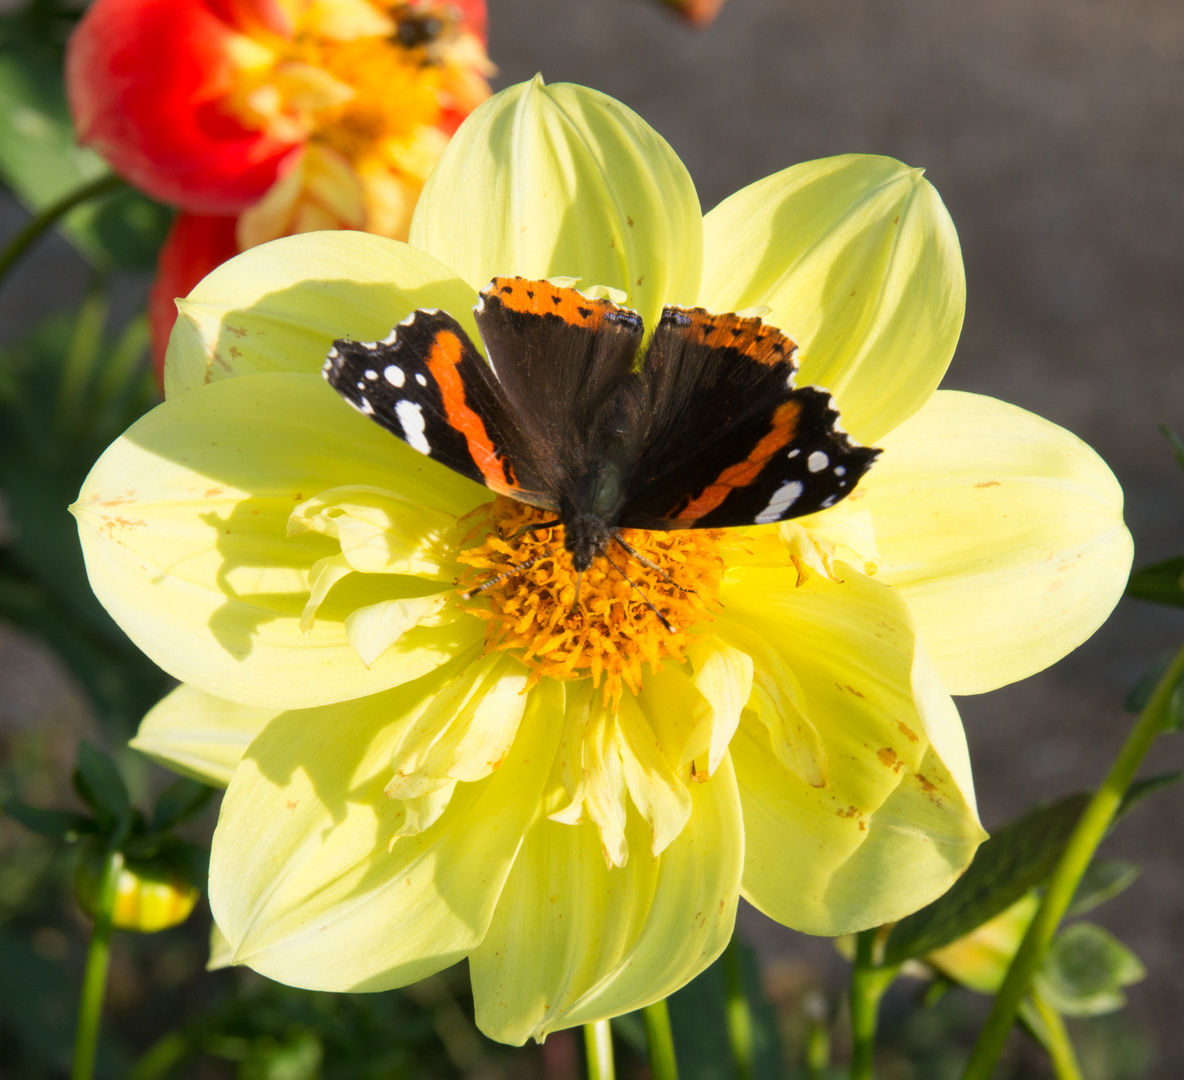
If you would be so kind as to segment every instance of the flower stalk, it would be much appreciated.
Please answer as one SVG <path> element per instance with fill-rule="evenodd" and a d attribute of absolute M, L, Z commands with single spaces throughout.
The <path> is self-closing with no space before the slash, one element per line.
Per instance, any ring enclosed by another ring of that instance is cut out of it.
<path fill-rule="evenodd" d="M 1045 1029 L 1045 1046 L 1050 1058 L 1056 1080 L 1083 1080 L 1083 1076 L 1076 1058 L 1075 1052 L 1063 1018 L 1040 993 L 1034 992 L 1029 998 Z"/>
<path fill-rule="evenodd" d="M 605 1019 L 584 1025 L 584 1034 L 587 1069 L 589 1080 L 615 1080 L 615 1069 L 610 1021 Z"/>
<path fill-rule="evenodd" d="M 988 1080 L 1024 997 L 1088 866 L 1111 825 L 1145 755 L 1162 730 L 1171 696 L 1184 671 L 1184 651 L 1182 647 L 1161 679 L 1104 780 L 1088 804 L 1050 880 L 1041 904 L 1012 962 L 965 1069 L 962 1080 Z"/>
<path fill-rule="evenodd" d="M 648 1055 L 652 1080 L 678 1080 L 678 1071 L 674 1043 L 666 999 L 662 999 L 641 1009 L 647 1041 Z"/>
<path fill-rule="evenodd" d="M 14 236 L 0 254 L 0 284 L 22 255 L 50 228 L 64 215 L 82 203 L 115 190 L 124 184 L 123 179 L 111 172 L 81 185 L 38 213 L 29 223 Z"/>
<path fill-rule="evenodd" d="M 873 1063 L 879 1004 L 884 993 L 894 980 L 900 965 L 881 966 L 877 961 L 876 950 L 879 927 L 859 932 L 856 939 L 856 954 L 851 978 L 850 1003 L 853 1045 L 850 1080 L 873 1080 Z"/>
<path fill-rule="evenodd" d="M 94 914 L 94 925 L 88 950 L 82 990 L 71 1080 L 92 1080 L 107 979 L 113 912 L 119 878 L 124 866 L 123 853 L 113 848 L 108 851 L 104 861 Z"/>

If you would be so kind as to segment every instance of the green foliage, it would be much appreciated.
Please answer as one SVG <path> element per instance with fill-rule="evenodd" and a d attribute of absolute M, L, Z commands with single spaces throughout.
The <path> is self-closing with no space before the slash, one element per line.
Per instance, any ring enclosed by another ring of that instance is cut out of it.
<path fill-rule="evenodd" d="M 1175 652 L 1170 652 L 1161 655 L 1140 678 L 1124 700 L 1124 709 L 1128 712 L 1137 714 L 1145 708 L 1172 661 Z M 1177 682 L 1169 699 L 1164 720 L 1163 730 L 1171 732 L 1180 731 L 1184 726 L 1184 675 Z M 1180 560 L 1183 566 L 1184 560 Z"/>
<path fill-rule="evenodd" d="M 67 511 L 95 459 L 108 444 L 156 402 L 156 389 L 145 363 L 146 334 L 143 321 L 137 319 L 114 341 L 103 334 L 107 299 L 99 281 L 76 317 L 52 317 L 15 344 L 0 350 L 0 437 L 0 484 L 12 529 L 0 547 L 0 615 L 45 641 L 59 655 L 88 694 L 112 741 L 126 740 L 144 714 L 167 690 L 168 678 L 133 645 L 96 600 L 88 582 L 74 522 Z"/>
<path fill-rule="evenodd" d="M 1012 905 L 1030 890 L 1045 881 L 1051 873 L 1090 796 L 1079 792 L 1047 807 L 1038 808 L 1001 827 L 981 845 L 970 867 L 948 892 L 933 903 L 897 923 L 886 941 L 884 964 L 896 964 L 952 943 Z"/>
<path fill-rule="evenodd" d="M 1047 1002 L 1060 1013 L 1067 1016 L 1094 1016 L 1116 1011 L 1125 1005 L 1124 987 L 1145 978 L 1146 971 L 1138 957 L 1103 928 L 1088 922 L 1078 922 L 1067 927 L 1055 938 L 1035 979 L 1035 985 Z"/>
<path fill-rule="evenodd" d="M 1141 871 L 1137 865 L 1123 860 L 1101 860 L 1095 859 L 1086 870 L 1065 916 L 1074 917 L 1087 913 L 1121 893 L 1137 879 Z"/>
<path fill-rule="evenodd" d="M 71 10 L 53 0 L 37 0 L 23 10 L 0 20 L 0 178 L 30 211 L 39 213 L 75 189 L 111 171 L 97 154 L 76 144 L 66 102 L 61 73 L 64 42 L 72 23 Z M 61 230 L 95 268 L 102 270 L 144 270 L 152 268 L 170 221 L 170 211 L 130 188 L 124 188 L 76 207 L 62 219 Z"/>
<path fill-rule="evenodd" d="M 193 779 L 179 778 L 157 798 L 150 827 L 155 831 L 164 832 L 199 813 L 213 796 L 214 789 Z"/>
<path fill-rule="evenodd" d="M 100 832 L 111 832 L 112 826 L 130 812 L 130 798 L 125 784 L 112 760 L 84 739 L 79 743 L 77 762 L 73 775 L 74 786 L 79 795 L 94 811 Z"/>
<path fill-rule="evenodd" d="M 733 1080 L 735 1075 L 725 1022 L 725 957 L 721 957 L 694 980 L 669 998 L 668 1003 L 681 1080 Z M 781 1075 L 780 1064 L 782 1057 L 777 1031 L 776 1015 L 761 987 L 758 968 L 752 949 L 738 942 L 742 981 L 752 1018 L 752 1055 L 754 1080 L 771 1080 Z"/>
<path fill-rule="evenodd" d="M 944 896 L 897 923 L 887 938 L 882 962 L 887 966 L 918 957 L 954 942 L 1008 908 L 1030 890 L 1042 884 L 1050 876 L 1090 797 L 1085 792 L 1073 794 L 1051 805 L 1034 809 L 1000 827 L 981 845 L 970 867 Z M 1118 812 L 1123 815 L 1147 795 L 1178 782 L 1184 774 L 1179 772 L 1146 778 L 1131 785 Z"/>
<path fill-rule="evenodd" d="M 1184 557 L 1174 557 L 1134 571 L 1129 579 L 1125 595 L 1166 605 L 1184 606 Z"/>

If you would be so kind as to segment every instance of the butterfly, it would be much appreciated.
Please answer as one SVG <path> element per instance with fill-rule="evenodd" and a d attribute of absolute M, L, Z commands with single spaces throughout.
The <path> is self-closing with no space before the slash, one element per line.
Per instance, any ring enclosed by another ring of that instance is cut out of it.
<path fill-rule="evenodd" d="M 763 525 L 825 509 L 850 493 L 881 451 L 857 444 L 839 427 L 839 416 L 829 392 L 814 386 L 795 387 L 797 345 L 758 317 L 710 313 L 702 308 L 665 307 L 641 355 L 645 326 L 636 311 L 544 280 L 497 276 L 481 293 L 474 312 L 488 364 L 455 318 L 434 308 L 415 310 L 380 342 L 335 341 L 322 374 L 347 402 L 420 452 L 493 491 L 554 513 L 573 565 L 581 573 L 614 542 L 636 555 L 619 535 L 623 528 L 665 530 Z"/>

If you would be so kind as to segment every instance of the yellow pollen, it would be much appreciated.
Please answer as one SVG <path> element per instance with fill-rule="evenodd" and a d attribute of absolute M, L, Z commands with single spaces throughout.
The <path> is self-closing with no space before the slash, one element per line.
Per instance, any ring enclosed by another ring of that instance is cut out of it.
<path fill-rule="evenodd" d="M 567 679 L 590 677 L 597 688 L 603 684 L 604 704 L 618 702 L 625 688 L 636 694 L 641 688 L 643 663 L 653 668 L 667 656 L 680 661 L 695 625 L 714 618 L 724 563 L 716 549 L 723 535 L 717 530 L 681 530 L 666 532 L 623 529 L 620 537 L 652 566 L 642 562 L 613 543 L 580 578 L 577 600 L 577 575 L 564 545 L 562 525 L 522 533 L 523 527 L 554 519 L 554 515 L 500 496 L 482 509 L 482 520 L 457 558 L 466 568 L 457 584 L 462 593 L 472 594 L 466 610 L 488 621 L 485 650 L 512 650 L 532 671 L 529 686 L 544 677 Z M 533 560 L 529 570 L 506 573 Z"/>

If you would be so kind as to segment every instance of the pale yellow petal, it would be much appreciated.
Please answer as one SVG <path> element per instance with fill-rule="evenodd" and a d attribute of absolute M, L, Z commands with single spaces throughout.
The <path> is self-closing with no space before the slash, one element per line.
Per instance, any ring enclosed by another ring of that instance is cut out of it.
<path fill-rule="evenodd" d="M 484 940 L 470 957 L 477 1023 L 490 1037 L 516 1045 L 556 1030 L 633 1010 L 669 995 L 703 969 L 722 951 L 732 932 L 745 845 L 734 777 L 727 757 L 709 782 L 691 785 L 692 812 L 685 828 L 658 858 L 649 854 L 645 824 L 632 812 L 626 829 L 632 854 L 625 868 L 606 866 L 593 824 L 563 825 L 540 816 L 529 832 Z M 564 790 L 553 780 L 549 806 L 561 802 Z"/>
<path fill-rule="evenodd" d="M 403 814 L 400 822 L 396 815 L 394 837 L 414 836 L 426 830 L 438 820 L 447 808 L 456 787 L 457 781 L 451 781 L 438 788 L 421 796 L 398 801 Z"/>
<path fill-rule="evenodd" d="M 555 752 L 559 726 L 550 721 L 562 710 L 563 686 L 547 682 L 532 690 L 518 738 L 503 765 L 484 781 L 457 785 L 446 811 L 429 829 L 414 836 L 396 836 L 403 823 L 403 805 L 382 793 L 390 771 L 392 735 L 402 714 L 439 689 L 442 679 L 435 677 L 355 702 L 280 716 L 252 744 L 227 792 L 211 855 L 210 898 L 215 918 L 234 949 L 235 960 L 287 984 L 334 991 L 380 990 L 413 982 L 457 961 L 482 940 L 522 839 L 537 809 Z"/>
<path fill-rule="evenodd" d="M 287 532 L 292 536 L 304 531 L 319 532 L 336 540 L 344 557 L 355 570 L 368 573 L 408 574 L 452 582 L 459 569 L 453 558 L 458 539 L 456 515 L 391 491 L 354 485 L 320 492 L 293 509 Z"/>
<path fill-rule="evenodd" d="M 498 768 L 513 742 L 526 705 L 527 670 L 506 652 L 495 652 L 473 660 L 436 695 L 411 712 L 394 741 L 391 763 L 394 775 L 385 788 L 391 798 L 403 799 L 423 796 L 453 780 L 476 781 Z"/>
<path fill-rule="evenodd" d="M 721 595 L 730 622 L 765 640 L 795 674 L 803 708 L 825 745 L 827 764 L 825 785 L 809 785 L 773 755 L 764 726 L 744 718 L 730 747 L 744 809 L 746 848 L 744 896 L 776 920 L 812 934 L 837 935 L 897 919 L 941 895 L 965 868 L 985 834 L 978 823 L 965 764 L 965 746 L 953 706 L 917 644 L 909 611 L 897 592 L 839 562 L 840 583 L 813 573 L 800 585 L 784 570 L 733 570 Z"/>
<path fill-rule="evenodd" d="M 720 639 L 751 658 L 753 671 L 750 694 L 744 706 L 765 728 L 770 747 L 781 763 L 805 783 L 813 787 L 824 786 L 827 774 L 827 749 L 817 729 L 806 712 L 806 698 L 789 664 L 760 634 L 728 620 L 721 620 L 716 626 Z"/>
<path fill-rule="evenodd" d="M 445 606 L 447 595 L 440 593 L 385 601 L 356 609 L 345 618 L 344 625 L 349 643 L 365 665 L 370 666 L 391 646 L 403 638 L 406 633 L 438 615 Z"/>
<path fill-rule="evenodd" d="M 88 573 L 96 594 L 133 641 L 170 674 L 221 698 L 264 707 L 303 707 L 370 693 L 422 675 L 482 636 L 482 624 L 471 618 L 446 627 L 416 627 L 367 667 L 349 643 L 343 619 L 360 606 L 423 592 L 423 584 L 411 577 L 354 574 L 337 584 L 323 603 L 309 636 L 299 626 L 309 591 L 308 572 L 315 562 L 335 554 L 333 541 L 311 532 L 287 536 L 289 512 L 313 493 L 354 481 L 400 492 L 413 509 L 418 503 L 459 516 L 488 496 L 486 491 L 419 455 L 344 405 L 317 376 L 271 373 L 214 383 L 163 404 L 139 421 L 98 460 L 74 505 Z"/>
<path fill-rule="evenodd" d="M 704 276 L 700 302 L 715 311 L 733 311 L 761 304 L 772 308 L 766 319 L 800 344 L 800 384 L 820 385 L 836 396 L 844 428 L 863 444 L 873 443 L 921 407 L 941 380 L 958 341 L 965 305 L 965 279 L 958 240 L 947 210 L 921 172 L 886 157 L 847 155 L 803 163 L 754 183 L 719 204 L 704 220 Z"/>
<path fill-rule="evenodd" d="M 681 755 L 681 763 L 687 763 L 702 756 L 706 757 L 706 776 L 714 773 L 723 757 L 739 723 L 742 709 L 747 705 L 753 689 L 753 661 L 749 654 L 731 647 L 714 635 L 709 635 L 695 641 L 687 653 L 694 670 L 693 683 L 708 705 L 708 714 L 697 723 Z"/>
<path fill-rule="evenodd" d="M 883 441 L 885 453 L 848 501 L 871 511 L 880 559 L 878 579 L 897 587 L 908 603 L 940 677 L 952 694 L 987 691 L 1037 672 L 1078 646 L 1107 618 L 1124 589 L 1132 559 L 1132 540 L 1122 520 L 1123 494 L 1113 474 L 1095 452 L 1068 431 L 1016 407 L 979 395 L 941 391 L 919 414 Z"/>
<path fill-rule="evenodd" d="M 350 229 L 288 236 L 246 251 L 213 270 L 178 306 L 178 318 L 169 345 L 164 379 L 167 398 L 212 381 L 267 371 L 318 373 L 334 340 L 344 338 L 365 341 L 383 339 L 396 324 L 417 308 L 439 308 L 452 314 L 478 342 L 472 310 L 477 294 L 448 268 L 406 244 Z"/>
<path fill-rule="evenodd" d="M 651 855 L 660 855 L 682 831 L 691 813 L 692 802 L 683 777 L 679 776 L 663 751 L 659 738 L 636 697 L 625 695 L 619 704 L 616 719 L 623 770 L 631 800 L 651 829 Z M 646 695 L 647 713 L 670 706 L 660 698 L 656 702 L 653 695 Z"/>
<path fill-rule="evenodd" d="M 538 78 L 506 89 L 476 109 L 457 133 L 426 184 L 412 220 L 410 242 L 451 267 L 474 288 L 481 289 L 496 275 L 518 275 L 538 279 L 566 276 L 579 279 L 582 287 L 606 286 L 624 291 L 627 305 L 639 312 L 652 329 L 665 302 L 691 303 L 697 294 L 702 263 L 702 217 L 690 175 L 666 142 L 631 110 L 599 92 L 571 84 L 546 85 Z"/>
<path fill-rule="evenodd" d="M 216 698 L 192 686 L 181 685 L 171 692 L 147 713 L 129 745 L 168 768 L 208 784 L 226 786 L 249 744 L 278 711 L 243 705 Z"/>

